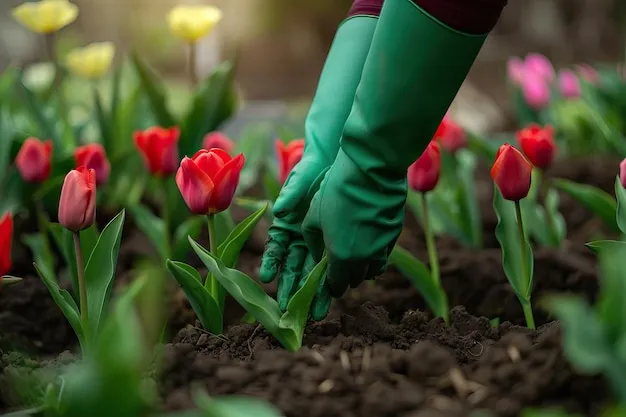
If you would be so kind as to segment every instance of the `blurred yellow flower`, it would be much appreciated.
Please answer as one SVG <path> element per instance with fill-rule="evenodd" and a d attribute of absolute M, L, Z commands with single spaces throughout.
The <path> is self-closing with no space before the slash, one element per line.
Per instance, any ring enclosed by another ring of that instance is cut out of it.
<path fill-rule="evenodd" d="M 95 79 L 99 78 L 109 71 L 112 63 L 115 52 L 115 45 L 111 42 L 100 42 L 93 43 L 81 48 L 77 48 L 69 52 L 66 58 L 66 64 L 69 70 L 76 75 L 89 79 Z"/>
<path fill-rule="evenodd" d="M 70 24 L 76 20 L 79 11 L 78 6 L 66 0 L 42 0 L 38 2 L 27 2 L 13 9 L 12 12 L 13 18 L 29 29 L 37 33 L 46 34 L 55 32 Z"/>
<path fill-rule="evenodd" d="M 176 36 L 190 43 L 194 43 L 209 33 L 222 18 L 222 11 L 216 7 L 204 5 L 179 5 L 170 11 L 167 17 L 168 22 L 171 32 Z"/>

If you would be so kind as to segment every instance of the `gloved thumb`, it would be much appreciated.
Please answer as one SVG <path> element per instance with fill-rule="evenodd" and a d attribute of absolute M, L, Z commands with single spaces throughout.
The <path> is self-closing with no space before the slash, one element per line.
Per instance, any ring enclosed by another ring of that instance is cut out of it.
<path fill-rule="evenodd" d="M 280 218 L 290 223 L 302 222 L 308 210 L 310 202 L 313 197 L 319 188 L 322 181 L 329 167 L 324 168 L 318 172 L 312 173 L 305 161 L 301 161 L 290 174 L 278 197 L 273 206 L 273 213 L 275 217 Z"/>

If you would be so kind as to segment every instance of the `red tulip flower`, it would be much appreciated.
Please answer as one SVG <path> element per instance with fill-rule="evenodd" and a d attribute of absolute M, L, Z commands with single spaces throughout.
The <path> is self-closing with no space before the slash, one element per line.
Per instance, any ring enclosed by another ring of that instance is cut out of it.
<path fill-rule="evenodd" d="M 442 148 L 446 151 L 452 154 L 456 153 L 456 151 L 467 146 L 467 137 L 463 129 L 450 118 L 446 115 L 440 124 L 433 138 L 438 141 Z"/>
<path fill-rule="evenodd" d="M 107 158 L 105 148 L 99 144 L 88 144 L 75 149 L 74 154 L 76 165 L 76 167 L 84 166 L 89 169 L 93 169 L 96 174 L 96 184 L 101 185 L 106 183 L 109 177 L 111 168 L 110 163 Z"/>
<path fill-rule="evenodd" d="M 203 149 L 209 150 L 215 148 L 219 148 L 225 151 L 230 154 L 234 151 L 235 146 L 234 142 L 230 139 L 224 134 L 220 132 L 211 132 L 204 137 L 203 144 Z"/>
<path fill-rule="evenodd" d="M 509 144 L 504 144 L 498 150 L 494 164 L 491 170 L 491 176 L 505 199 L 513 201 L 518 201 L 526 197 L 530 189 L 531 184 L 532 166 L 520 151 Z"/>
<path fill-rule="evenodd" d="M 182 161 L 176 175 L 176 182 L 183 197 L 191 212 L 195 214 L 214 214 L 226 210 L 230 205 L 239 182 L 240 173 L 246 160 L 242 153 L 233 158 L 222 149 L 215 148 L 208 150 L 200 150 L 191 158 L 185 157 Z"/>
<path fill-rule="evenodd" d="M 518 142 L 524 153 L 533 165 L 543 170 L 547 169 L 552 163 L 556 154 L 556 145 L 553 136 L 553 130 L 551 126 L 547 126 L 543 128 L 536 124 L 532 124 L 517 133 Z"/>
<path fill-rule="evenodd" d="M 281 140 L 276 140 L 275 144 L 279 168 L 279 180 L 281 184 L 284 184 L 291 171 L 302 158 L 304 150 L 304 139 L 291 140 L 286 146 Z"/>
<path fill-rule="evenodd" d="M 96 198 L 96 175 L 95 170 L 81 166 L 76 169 L 71 171 L 66 175 L 62 189 L 60 198 L 58 214 L 59 223 L 67 229 L 76 232 L 90 227 L 95 222 Z"/>
<path fill-rule="evenodd" d="M 11 251 L 12 245 L 13 223 L 12 217 L 10 213 L 5 213 L 0 220 L 0 278 L 11 270 Z"/>
<path fill-rule="evenodd" d="M 178 142 L 181 130 L 177 127 L 166 129 L 159 127 L 153 127 L 143 131 L 135 132 L 134 137 L 134 141 L 144 160 L 146 167 L 153 176 L 164 177 L 173 174 L 177 169 L 179 160 L 178 153 Z"/>
<path fill-rule="evenodd" d="M 16 166 L 23 180 L 30 183 L 41 183 L 47 180 L 50 174 L 51 168 L 52 143 L 50 140 L 44 141 L 31 137 L 25 140 L 18 153 L 16 159 Z"/>
<path fill-rule="evenodd" d="M 409 186 L 414 190 L 423 193 L 433 190 L 436 186 L 439 179 L 441 168 L 441 162 L 439 144 L 435 141 L 431 141 L 426 149 L 423 153 L 408 169 L 408 178 Z"/>

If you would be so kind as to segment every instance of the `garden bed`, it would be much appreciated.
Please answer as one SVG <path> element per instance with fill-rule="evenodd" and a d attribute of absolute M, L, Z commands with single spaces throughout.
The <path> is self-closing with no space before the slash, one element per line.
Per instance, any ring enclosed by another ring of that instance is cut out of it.
<path fill-rule="evenodd" d="M 172 343 L 165 346 L 159 389 L 167 411 L 194 407 L 190 396 L 196 388 L 206 389 L 210 395 L 241 394 L 265 398 L 278 407 L 286 417 L 323 416 L 464 416 L 482 408 L 501 416 L 515 416 L 525 407 L 559 406 L 588 415 L 596 415 L 608 395 L 602 378 L 577 375 L 562 355 L 560 327 L 540 308 L 542 297 L 550 293 L 574 292 L 592 299 L 596 296 L 595 258 L 582 244 L 598 231 L 598 223 L 576 203 L 562 196 L 562 211 L 568 224 L 568 241 L 560 250 L 542 249 L 535 252 L 535 290 L 533 295 L 538 329 L 534 332 L 518 326 L 523 324 L 523 312 L 502 271 L 500 252 L 493 234 L 496 221 L 491 205 L 491 182 L 479 181 L 482 197 L 486 247 L 480 251 L 465 249 L 446 237 L 439 240 L 442 281 L 453 307 L 450 326 L 426 312 L 424 302 L 408 280 L 392 269 L 375 282 L 366 282 L 334 303 L 328 318 L 308 326 L 301 352 L 287 352 L 259 325 L 237 324 L 244 312 L 231 302 L 227 309 L 227 323 L 231 323 L 223 336 L 213 336 L 200 328 L 182 296 L 174 297 L 170 327 L 174 335 Z M 22 283 L 0 291 L 0 347 L 4 353 L 14 350 L 42 359 L 53 359 L 68 349 L 76 349 L 75 336 L 42 284 L 33 274 L 24 248 L 15 250 L 15 274 L 26 277 Z M 618 162 L 595 159 L 567 160 L 556 165 L 552 174 L 612 191 Z M 426 260 L 423 237 L 410 215 L 399 244 Z M 118 266 L 127 268 L 148 243 L 129 236 L 136 232 L 131 228 L 126 232 Z M 257 236 L 243 252 L 239 268 L 255 277 L 263 248 Z M 0 412 L 11 408 L 5 380 L 0 397 Z M 12 366 L 5 355 L 4 366 Z M 499 319 L 497 327 L 489 321 Z"/>

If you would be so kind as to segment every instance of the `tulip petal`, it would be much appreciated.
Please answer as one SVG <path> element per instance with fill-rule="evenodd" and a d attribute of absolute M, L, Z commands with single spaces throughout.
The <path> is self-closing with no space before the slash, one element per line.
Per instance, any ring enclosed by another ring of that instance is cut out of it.
<path fill-rule="evenodd" d="M 197 166 L 203 171 L 211 178 L 214 178 L 215 176 L 225 164 L 221 157 L 211 150 L 211 151 L 202 150 L 197 152 L 192 159 Z"/>
<path fill-rule="evenodd" d="M 209 204 L 213 214 L 227 209 L 230 205 L 239 182 L 240 174 L 245 162 L 245 158 L 243 154 L 239 154 L 225 164 L 223 168 L 218 172 L 214 178 L 215 188 L 216 188 Z"/>
<path fill-rule="evenodd" d="M 0 220 L 0 276 L 4 275 L 9 272 L 11 265 L 11 250 L 12 246 L 13 224 L 11 213 L 5 213 Z"/>
<path fill-rule="evenodd" d="M 76 169 L 71 171 L 66 175 L 61 193 L 58 212 L 59 222 L 66 228 L 73 231 L 79 231 L 93 224 L 95 217 L 95 202 L 96 198 L 95 171 L 82 166 Z"/>
<path fill-rule="evenodd" d="M 209 211 L 209 203 L 214 192 L 215 186 L 211 178 L 200 168 L 196 164 L 191 158 L 185 157 L 182 162 L 176 176 L 176 183 L 187 205 L 192 213 L 197 214 L 207 214 Z"/>

